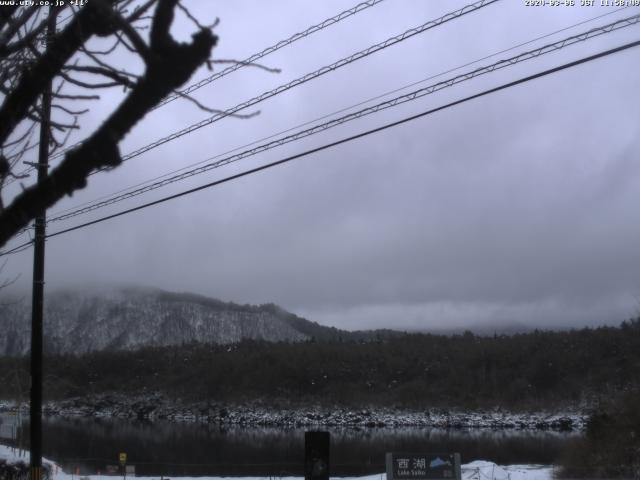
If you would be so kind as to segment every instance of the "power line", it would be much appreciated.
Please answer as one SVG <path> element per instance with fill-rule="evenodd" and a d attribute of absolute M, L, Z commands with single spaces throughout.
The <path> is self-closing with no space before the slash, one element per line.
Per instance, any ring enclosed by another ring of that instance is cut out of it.
<path fill-rule="evenodd" d="M 465 67 L 476 64 L 482 61 L 557 34 L 604 17 L 617 13 L 628 8 L 627 6 L 591 18 L 521 43 L 447 70 L 375 96 L 316 118 L 234 148 L 195 163 L 163 174 L 116 191 L 65 209 L 60 210 L 53 215 L 57 216 L 78 209 L 86 205 L 92 204 L 130 190 L 194 167 L 201 164 L 259 143 L 325 119 L 401 91 L 458 70 Z"/>
<path fill-rule="evenodd" d="M 385 0 L 367 0 L 351 8 L 309 27 L 303 31 L 295 34 L 268 47 L 259 52 L 255 53 L 243 60 L 231 65 L 220 71 L 200 81 L 189 86 L 178 93 L 168 96 L 150 110 L 159 108 L 182 96 L 186 95 L 227 75 L 246 66 L 253 64 L 258 60 L 276 51 L 311 35 L 378 4 Z M 80 145 L 77 142 L 76 144 L 64 149 L 52 157 L 55 158 L 65 153 L 70 149 Z M 58 22 L 58 25 L 73 17 L 74 13 Z M 34 169 L 30 168 L 23 170 L 20 176 L 28 173 Z"/>
<path fill-rule="evenodd" d="M 170 95 L 160 102 L 154 109 L 158 108 L 184 95 L 188 94 L 225 76 L 270 54 L 301 39 L 324 29 L 356 14 L 380 3 L 384 0 L 370 0 L 359 4 L 334 16 L 323 21 L 272 45 L 259 52 L 252 55 L 236 64 L 231 65 L 223 70 L 208 77 L 182 90 L 177 94 Z"/>
<path fill-rule="evenodd" d="M 608 50 L 531 75 L 447 104 L 403 119 L 334 142 L 258 167 L 197 187 L 151 202 L 110 215 L 63 230 L 49 234 L 46 238 L 57 236 L 149 207 L 233 180 L 285 163 L 345 143 L 385 130 L 469 101 L 484 96 L 539 78 L 632 48 L 640 45 L 640 41 L 636 41 Z M 11 250 L 0 253 L 0 257 L 26 249 L 32 242 L 30 241 L 18 246 Z"/>
<path fill-rule="evenodd" d="M 311 149 L 261 166 L 172 195 L 104 217 L 46 235 L 50 238 L 77 230 L 162 203 L 247 176 L 327 149 L 395 127 L 472 100 L 546 76 L 635 47 L 640 46 L 640 40 L 633 42 L 564 64 L 484 91 L 397 121 Z"/>
<path fill-rule="evenodd" d="M 227 157 L 222 159 L 182 173 L 127 192 L 51 218 L 49 222 L 62 221 L 122 201 L 208 171 L 312 135 L 380 111 L 413 101 L 441 90 L 488 73 L 562 49 L 574 44 L 623 28 L 636 24 L 640 22 L 640 14 L 638 14 L 558 41 L 517 55 L 451 78 L 377 104 L 329 121 Z"/>
<path fill-rule="evenodd" d="M 123 162 L 130 159 L 162 144 L 189 133 L 266 99 L 276 95 L 324 74 L 351 63 L 381 50 L 452 20 L 492 4 L 500 0 L 479 0 L 419 26 L 408 30 L 400 34 L 340 60 L 279 87 L 232 108 L 166 137 L 135 151 L 123 156 Z M 53 160 L 81 143 L 77 143 L 49 157 Z M 50 221 L 60 220 L 59 216 Z M 91 175 L 100 171 L 98 170 L 91 173 Z"/>
<path fill-rule="evenodd" d="M 122 157 L 123 162 L 147 152 L 159 146 L 193 132 L 199 129 L 236 113 L 312 80 L 401 42 L 418 34 L 422 33 L 455 19 L 495 3 L 500 0 L 480 0 L 416 27 L 409 29 L 402 33 L 332 63 L 287 83 L 270 90 L 221 112 L 217 113 L 210 117 L 155 141 L 127 154 Z M 53 155 L 54 160 L 80 144 L 75 144 Z M 100 171 L 96 169 L 93 173 Z"/>
<path fill-rule="evenodd" d="M 30 248 L 34 242 L 35 241 L 31 240 L 27 242 L 26 242 L 15 247 L 9 250 L 4 251 L 0 251 L 0 257 L 9 255 L 21 252 Z"/>

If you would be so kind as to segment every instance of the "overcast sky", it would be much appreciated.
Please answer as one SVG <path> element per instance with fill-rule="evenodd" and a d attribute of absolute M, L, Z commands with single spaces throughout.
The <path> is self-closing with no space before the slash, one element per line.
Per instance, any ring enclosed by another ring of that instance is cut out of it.
<path fill-rule="evenodd" d="M 438 329 L 513 323 L 546 327 L 616 324 L 640 312 L 640 224 L 637 211 L 640 204 L 640 47 L 432 114 L 424 118 L 218 187 L 48 240 L 46 256 L 47 291 L 66 286 L 136 284 L 197 293 L 240 303 L 274 303 L 311 320 L 341 328 Z M 412 87 L 417 88 L 639 12 L 640 8 L 584 7 L 528 7 L 523 0 L 504 0 L 407 40 L 259 104 L 260 116 L 245 120 L 228 118 L 135 158 L 114 171 L 92 176 L 88 188 L 49 210 L 49 215 L 197 162 L 541 36 L 607 13 L 604 17 Z M 283 70 L 279 75 L 248 67 L 200 89 L 194 96 L 211 107 L 225 109 L 471 2 L 388 0 L 262 59 L 260 63 Z M 220 178 L 451 102 L 474 93 L 640 38 L 640 26 L 636 25 L 452 87 L 408 104 L 354 122 L 110 207 L 49 226 L 51 232 Z M 218 44 L 213 59 L 242 59 L 356 4 L 348 1 L 186 1 L 203 24 L 220 17 Z M 209 116 L 183 100 L 151 112 L 121 146 L 123 154 Z M 27 289 L 31 280 L 32 250 L 11 257 L 3 273 Z M 85 134 L 95 127 L 121 96 L 116 90 L 104 96 L 82 120 Z M 179 20 L 173 32 L 186 39 L 194 26 Z M 203 68 L 194 80 L 210 74 Z"/>

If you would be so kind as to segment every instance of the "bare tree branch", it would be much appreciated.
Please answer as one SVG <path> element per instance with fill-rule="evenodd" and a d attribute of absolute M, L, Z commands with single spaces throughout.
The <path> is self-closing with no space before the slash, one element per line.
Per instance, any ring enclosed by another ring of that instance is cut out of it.
<path fill-rule="evenodd" d="M 113 69 L 101 67 L 89 66 L 81 66 L 71 65 L 64 67 L 64 70 L 69 70 L 78 72 L 82 72 L 104 76 L 112 79 L 117 84 L 125 86 L 132 89 L 136 82 L 131 80 L 125 75 L 123 75 Z M 70 76 L 64 77 L 70 81 Z M 90 88 L 84 84 L 85 88 Z"/>
<path fill-rule="evenodd" d="M 184 93 L 180 91 L 174 90 L 173 93 L 193 103 L 200 109 L 209 113 L 217 113 L 221 114 L 224 113 L 228 116 L 232 118 L 243 119 L 247 119 L 252 118 L 260 114 L 261 110 L 257 110 L 248 114 L 241 114 L 237 113 L 231 114 L 226 114 L 225 111 L 208 107 L 200 102 L 190 95 Z"/>
<path fill-rule="evenodd" d="M 122 83 L 118 81 L 98 83 L 91 83 L 76 79 L 72 77 L 63 71 L 59 71 L 59 75 L 63 78 L 68 82 L 79 87 L 86 89 L 102 89 L 114 87 L 122 86 Z"/>
<path fill-rule="evenodd" d="M 131 43 L 134 50 L 146 61 L 148 61 L 149 50 L 147 45 L 130 23 L 123 19 L 122 16 L 109 5 L 106 0 L 94 0 L 97 6 L 104 16 L 108 17 L 114 28 L 121 30 Z"/>
<path fill-rule="evenodd" d="M 254 62 L 250 62 L 242 61 L 231 59 L 216 59 L 214 60 L 210 60 L 209 63 L 216 64 L 239 64 L 245 66 L 255 67 L 266 71 L 272 73 L 281 73 L 281 69 L 277 68 L 270 67 Z"/>
<path fill-rule="evenodd" d="M 97 95 L 84 95 L 80 94 L 76 95 L 60 94 L 55 94 L 54 92 L 53 97 L 56 98 L 70 100 L 99 100 L 101 96 Z"/>
<path fill-rule="evenodd" d="M 126 21 L 132 24 L 136 21 L 142 19 L 145 13 L 149 11 L 149 9 L 159 0 L 149 0 L 142 5 L 138 6 L 130 16 L 126 18 Z"/>
<path fill-rule="evenodd" d="M 0 40 L 0 58 L 7 56 L 24 48 L 28 45 L 34 42 L 39 35 L 44 31 L 47 25 L 48 20 L 45 19 L 35 28 L 30 31 L 27 35 L 21 38 L 17 41 L 13 43 L 5 43 Z"/>
<path fill-rule="evenodd" d="M 8 95 L 0 108 L 0 143 L 4 143 L 10 133 L 24 117 L 30 106 L 34 103 L 45 87 L 62 68 L 72 55 L 97 31 L 104 29 L 105 25 L 93 2 L 89 2 L 71 21 L 65 29 L 53 38 L 45 54 L 40 57 L 35 65 L 23 73 L 16 88 Z"/>
<path fill-rule="evenodd" d="M 186 15 L 188 19 L 192 21 L 197 28 L 204 29 L 212 29 L 217 26 L 219 22 L 219 17 L 211 24 L 207 26 L 202 25 L 191 13 L 190 11 L 179 2 L 178 2 L 177 6 L 179 7 L 182 12 Z"/>
<path fill-rule="evenodd" d="M 202 29 L 194 34 L 190 43 L 177 43 L 169 33 L 178 0 L 159 0 L 152 22 L 150 35 L 149 54 L 145 60 L 145 72 L 124 100 L 97 130 L 77 147 L 67 152 L 62 161 L 44 180 L 26 189 L 14 199 L 10 205 L 0 213 L 0 246 L 4 245 L 7 241 L 34 218 L 38 212 L 51 206 L 62 198 L 86 186 L 88 175 L 94 170 L 117 167 L 122 161 L 118 144 L 145 114 L 168 94 L 186 82 L 197 68 L 207 61 L 218 39 L 210 30 Z M 100 8 L 83 8 L 64 31 L 54 39 L 52 46 L 42 57 L 34 69 L 50 79 L 62 69 L 70 57 L 88 38 L 89 31 L 102 33 L 113 27 L 112 16 L 96 28 L 90 21 Z M 36 96 L 27 91 L 26 85 L 40 92 L 44 84 L 26 74 L 18 86 L 7 99 L 0 110 L 0 143 L 4 141 L 26 112 Z M 13 114 L 6 108 L 10 96 L 14 107 L 21 110 L 21 116 Z M 22 102 L 14 96 L 17 89 L 30 98 Z M 61 35 L 72 45 L 59 45 Z M 100 2 L 88 2 L 87 7 Z"/>
<path fill-rule="evenodd" d="M 19 30 L 39 8 L 35 6 L 31 6 L 21 12 L 23 13 L 17 18 L 12 20 L 11 16 L 7 16 L 6 23 L 8 23 L 8 27 L 5 32 L 0 35 L 0 43 L 4 44 L 8 43 L 10 39 L 14 37 Z"/>
<path fill-rule="evenodd" d="M 17 9 L 19 4 L 15 3 L 15 4 L 6 6 L 2 9 L 0 9 L 0 31 L 5 28 L 5 26 L 9 23 L 11 18 Z"/>
<path fill-rule="evenodd" d="M 70 115 L 81 115 L 89 112 L 89 109 L 77 110 L 72 110 L 58 104 L 53 104 L 51 109 L 57 109 L 69 114 Z"/>

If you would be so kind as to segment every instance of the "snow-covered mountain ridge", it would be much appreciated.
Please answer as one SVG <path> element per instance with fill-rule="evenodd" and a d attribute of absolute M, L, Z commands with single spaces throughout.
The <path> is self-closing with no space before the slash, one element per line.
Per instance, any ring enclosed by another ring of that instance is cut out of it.
<path fill-rule="evenodd" d="M 83 292 L 67 290 L 47 293 L 44 308 L 44 343 L 46 352 L 79 354 L 100 350 L 129 350 L 149 346 L 166 346 L 196 342 L 226 344 L 248 339 L 271 341 L 305 341 L 318 332 L 333 330 L 305 320 L 271 304 L 257 306 L 228 303 L 194 294 L 174 293 L 145 288 L 98 290 Z M 20 355 L 28 352 L 30 343 L 31 311 L 29 298 L 5 298 L 0 304 L 0 355 Z"/>

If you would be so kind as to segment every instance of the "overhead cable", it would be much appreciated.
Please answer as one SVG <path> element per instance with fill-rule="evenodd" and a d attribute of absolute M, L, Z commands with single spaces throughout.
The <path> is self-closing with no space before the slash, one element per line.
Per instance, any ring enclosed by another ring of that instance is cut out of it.
<path fill-rule="evenodd" d="M 47 235 L 48 239 L 131 213 L 200 191 L 280 165 L 284 164 L 303 157 L 383 131 L 467 102 L 485 96 L 546 76 L 589 62 L 632 48 L 640 46 L 640 40 L 633 42 L 586 57 L 522 78 L 446 104 L 403 119 L 332 142 L 279 160 L 187 190 L 141 205 L 62 230 Z"/>
<path fill-rule="evenodd" d="M 313 34 L 378 4 L 385 0 L 367 0 L 351 8 L 309 27 L 303 31 L 295 34 L 268 47 L 259 52 L 254 54 L 243 60 L 239 61 L 208 77 L 187 87 L 175 94 L 166 97 L 159 103 L 150 110 L 154 110 L 176 99 L 188 94 L 229 74 L 246 66 L 253 64 L 258 60 L 303 38 L 305 38 Z M 19 176 L 23 176 L 33 170 L 32 166 L 19 174 Z M 77 142 L 76 144 L 61 151 L 63 155 L 66 151 L 79 145 Z M 72 17 L 73 14 L 60 21 L 59 23 Z"/>
<path fill-rule="evenodd" d="M 57 216 L 62 214 L 99 201 L 153 182 L 158 180 L 192 168 L 215 159 L 273 138 L 342 113 L 407 89 L 461 69 L 515 49 L 579 26 L 616 13 L 630 7 L 621 7 L 619 9 L 596 16 L 529 40 L 461 65 L 394 89 L 332 112 L 283 130 L 255 140 L 201 161 L 165 173 L 152 178 L 85 202 L 55 212 L 52 216 Z"/>
<path fill-rule="evenodd" d="M 162 100 L 154 109 L 158 108 L 180 97 L 191 93 L 245 66 L 250 65 L 262 58 L 278 50 L 312 34 L 322 30 L 341 21 L 382 2 L 384 0 L 368 0 L 323 21 L 272 45 L 259 52 L 252 55 L 243 60 L 229 66 L 219 72 L 215 73 L 210 76 L 191 85 L 177 93 L 169 96 Z"/>
<path fill-rule="evenodd" d="M 138 156 L 166 143 L 191 133 L 203 127 L 235 114 L 242 110 L 253 106 L 261 102 L 359 60 L 422 33 L 499 1 L 500 0 L 479 0 L 454 11 L 446 14 L 434 20 L 429 21 L 417 27 L 411 28 L 400 34 L 362 50 L 284 84 L 216 114 L 135 150 L 122 157 L 123 162 Z M 52 159 L 59 157 L 80 144 L 79 142 L 53 155 Z"/>
<path fill-rule="evenodd" d="M 452 86 L 472 79 L 561 49 L 580 42 L 623 28 L 640 23 L 640 14 L 638 14 L 546 45 L 471 71 L 453 77 L 346 115 L 255 147 L 144 186 L 57 216 L 52 216 L 49 222 L 62 221 L 142 194 L 208 171 L 292 142 L 349 122 L 423 97 Z"/>
<path fill-rule="evenodd" d="M 9 255 L 19 253 L 30 248 L 34 241 L 32 238 L 31 240 L 30 240 L 19 245 L 8 250 L 0 251 L 0 257 Z"/>

